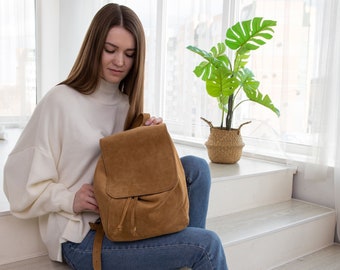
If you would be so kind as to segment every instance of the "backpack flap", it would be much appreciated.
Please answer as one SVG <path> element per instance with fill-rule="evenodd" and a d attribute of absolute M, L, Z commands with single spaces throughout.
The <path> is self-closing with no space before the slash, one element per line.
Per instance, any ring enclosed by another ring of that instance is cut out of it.
<path fill-rule="evenodd" d="M 100 144 L 102 152 L 102 157 L 107 179 L 107 183 L 106 190 L 107 194 L 113 198 L 119 198 L 136 197 L 155 194 L 173 189 L 178 184 L 178 179 L 175 156 L 177 154 L 172 141 L 165 124 L 139 127 L 109 136 L 100 140 Z"/>

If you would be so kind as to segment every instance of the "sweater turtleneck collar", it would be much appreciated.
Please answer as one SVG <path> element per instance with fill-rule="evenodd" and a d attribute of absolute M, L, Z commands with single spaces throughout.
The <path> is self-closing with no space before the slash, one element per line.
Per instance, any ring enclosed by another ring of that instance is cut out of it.
<path fill-rule="evenodd" d="M 122 99 L 126 99 L 126 95 L 122 93 L 119 89 L 119 83 L 112 83 L 100 78 L 96 89 L 91 95 L 92 97 L 98 101 L 103 104 L 109 105 L 113 105 L 122 102 Z"/>

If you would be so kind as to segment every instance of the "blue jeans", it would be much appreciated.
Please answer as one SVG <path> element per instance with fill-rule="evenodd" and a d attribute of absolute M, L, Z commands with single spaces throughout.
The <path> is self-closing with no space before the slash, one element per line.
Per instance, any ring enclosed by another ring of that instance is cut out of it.
<path fill-rule="evenodd" d="M 141 270 L 152 270 L 179 269 L 183 267 L 188 267 L 196 270 L 227 270 L 226 260 L 222 245 L 218 236 L 213 232 L 205 229 L 205 225 L 208 206 L 209 196 L 211 181 L 209 167 L 205 160 L 192 156 L 186 156 L 181 159 L 186 176 L 190 206 L 190 225 L 185 229 L 177 233 L 131 242 L 113 242 L 104 237 L 102 249 L 102 266 L 103 270 L 113 269 L 122 270 L 132 270 L 136 269 Z M 62 244 L 63 257 L 66 263 L 72 267 L 72 269 L 83 270 L 92 269 L 92 249 L 95 232 L 91 230 L 81 243 L 77 243 L 67 242 Z"/>

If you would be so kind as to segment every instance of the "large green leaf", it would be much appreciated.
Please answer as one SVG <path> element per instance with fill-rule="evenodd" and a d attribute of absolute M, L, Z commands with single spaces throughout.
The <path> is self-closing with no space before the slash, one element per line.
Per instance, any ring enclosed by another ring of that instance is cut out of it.
<path fill-rule="evenodd" d="M 241 69 L 245 67 L 248 62 L 248 60 L 250 56 L 250 51 L 246 51 L 242 53 L 237 53 L 234 62 L 234 73 L 236 73 Z"/>
<path fill-rule="evenodd" d="M 275 107 L 270 98 L 268 95 L 264 95 L 260 92 L 258 88 L 260 84 L 260 82 L 256 81 L 252 72 L 248 69 L 244 69 L 238 73 L 239 77 L 244 91 L 249 100 L 250 100 L 266 107 L 273 111 L 277 116 L 280 116 L 280 110 Z"/>
<path fill-rule="evenodd" d="M 272 38 L 272 33 L 274 33 L 273 26 L 276 26 L 276 21 L 270 20 L 264 20 L 260 17 L 256 17 L 250 20 L 239 22 L 234 25 L 227 30 L 225 43 L 229 48 L 233 50 L 237 50 L 241 48 L 245 48 L 245 51 L 251 50 L 255 50 L 265 43 L 265 41 Z"/>
<path fill-rule="evenodd" d="M 244 68 L 240 70 L 239 71 L 237 74 L 238 79 L 239 77 L 241 87 L 247 87 L 247 85 L 251 83 L 253 89 L 255 90 L 257 89 L 259 85 L 256 86 L 256 85 L 250 82 L 255 82 L 254 76 L 253 72 L 249 69 L 248 68 Z"/>
<path fill-rule="evenodd" d="M 280 112 L 278 108 L 276 108 L 274 104 L 272 102 L 269 96 L 267 95 L 264 96 L 259 90 L 252 92 L 250 92 L 244 91 L 249 99 L 250 100 L 262 105 L 268 108 L 274 112 L 278 117 L 280 116 Z"/>
<path fill-rule="evenodd" d="M 200 78 L 200 76 L 202 80 L 205 81 L 210 77 L 210 75 L 212 72 L 213 65 L 210 63 L 206 61 L 204 61 L 195 67 L 194 71 L 193 71 L 196 76 Z"/>
<path fill-rule="evenodd" d="M 240 83 L 236 77 L 231 77 L 231 79 L 228 75 L 230 71 L 224 67 L 220 67 L 219 69 L 214 70 L 213 76 L 206 81 L 206 89 L 208 94 L 213 97 L 220 97 L 218 98 L 226 97 L 230 96 L 235 91 L 239 84 Z"/>
<path fill-rule="evenodd" d="M 216 67 L 220 67 L 218 66 L 223 65 L 227 64 L 220 61 L 223 59 L 229 61 L 229 58 L 225 59 L 226 55 L 225 54 L 226 47 L 224 43 L 218 43 L 217 45 L 212 47 L 210 50 L 210 52 L 208 52 L 202 49 L 200 49 L 194 46 L 187 46 L 187 49 L 192 50 L 190 51 L 194 52 L 199 55 L 205 59 L 210 63 Z M 224 56 L 223 57 L 223 58 L 220 57 Z"/>
<path fill-rule="evenodd" d="M 195 75 L 205 81 L 214 77 L 215 77 L 214 72 L 218 69 L 222 67 L 223 68 L 229 69 L 230 63 L 230 62 L 229 58 L 225 55 L 226 45 L 222 43 L 218 43 L 217 45 L 211 48 L 210 52 L 200 49 L 194 46 L 188 46 L 187 48 L 192 51 L 196 53 L 205 59 L 207 61 L 202 61 L 200 64 L 195 67 L 194 72 Z M 224 74 L 227 75 L 229 74 Z"/>
<path fill-rule="evenodd" d="M 224 54 L 226 50 L 226 45 L 224 43 L 219 42 L 216 46 L 213 46 L 210 50 L 210 51 L 214 57 L 217 57 Z"/>

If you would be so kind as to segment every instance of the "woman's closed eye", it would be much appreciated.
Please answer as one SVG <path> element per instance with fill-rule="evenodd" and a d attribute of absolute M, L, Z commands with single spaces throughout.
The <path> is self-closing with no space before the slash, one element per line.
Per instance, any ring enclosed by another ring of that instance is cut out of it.
<path fill-rule="evenodd" d="M 135 57 L 135 53 L 126 53 L 125 55 L 130 58 L 134 58 Z"/>
<path fill-rule="evenodd" d="M 116 48 L 111 44 L 106 44 L 106 46 L 104 46 L 104 50 L 106 53 L 113 54 L 117 52 L 118 48 Z M 133 49 L 129 49 L 125 52 L 125 56 L 130 58 L 134 58 L 135 56 L 135 50 Z"/>
<path fill-rule="evenodd" d="M 110 50 L 106 48 L 104 48 L 104 51 L 110 54 L 116 53 L 114 52 L 117 50 Z"/>

